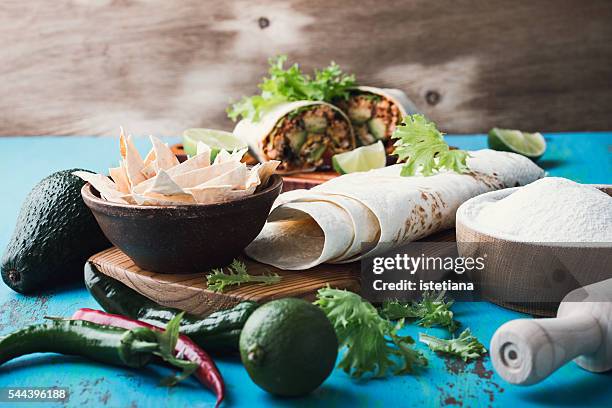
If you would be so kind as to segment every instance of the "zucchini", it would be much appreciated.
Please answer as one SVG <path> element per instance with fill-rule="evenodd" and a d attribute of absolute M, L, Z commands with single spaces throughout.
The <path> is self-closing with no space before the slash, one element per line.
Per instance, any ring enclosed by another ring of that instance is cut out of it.
<path fill-rule="evenodd" d="M 88 261 L 85 265 L 85 284 L 89 292 L 106 312 L 122 315 L 149 323 L 159 327 L 164 327 L 181 310 L 162 306 L 137 292 L 120 282 L 101 273 L 94 264 Z M 206 317 L 185 314 L 180 324 L 180 333 L 186 335 L 207 351 L 237 351 L 239 337 L 243 326 L 247 319 L 258 306 L 255 302 L 246 301 L 238 304 L 232 308 L 215 312 Z"/>

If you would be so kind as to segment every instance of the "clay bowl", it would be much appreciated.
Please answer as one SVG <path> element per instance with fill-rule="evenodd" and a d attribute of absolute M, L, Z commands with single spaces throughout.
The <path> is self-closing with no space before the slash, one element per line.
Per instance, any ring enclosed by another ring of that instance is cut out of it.
<path fill-rule="evenodd" d="M 456 216 L 456 236 L 459 255 L 463 257 L 484 257 L 485 268 L 481 271 L 470 271 L 469 277 L 481 291 L 481 296 L 485 299 L 513 310 L 543 316 L 554 316 L 563 297 L 574 289 L 612 277 L 612 243 L 547 243 L 518 241 L 515 237 L 496 231 L 488 230 L 478 223 L 476 216 L 482 203 L 501 200 L 521 188 L 517 187 L 486 193 L 468 200 L 459 207 Z M 601 190 L 612 196 L 612 185 L 596 185 Z"/>
<path fill-rule="evenodd" d="M 273 203 L 280 193 L 282 186 L 282 177 L 273 174 L 265 188 L 250 196 L 227 202 L 207 205 L 193 204 L 170 206 L 142 206 L 112 203 L 100 198 L 99 193 L 88 183 L 82 188 L 81 193 L 85 203 L 92 211 L 102 230 L 109 240 L 133 260 L 136 265 L 145 270 L 158 273 L 179 274 L 206 272 L 212 268 L 226 265 L 241 254 L 245 247 L 256 237 L 263 227 Z"/>

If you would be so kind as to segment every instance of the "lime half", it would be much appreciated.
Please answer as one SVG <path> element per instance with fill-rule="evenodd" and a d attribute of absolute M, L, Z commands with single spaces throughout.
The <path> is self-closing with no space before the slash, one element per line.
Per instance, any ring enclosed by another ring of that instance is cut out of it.
<path fill-rule="evenodd" d="M 363 146 L 348 152 L 334 155 L 332 159 L 333 168 L 340 174 L 368 171 L 372 169 L 381 168 L 386 165 L 386 157 L 384 145 L 380 140 L 376 143 L 368 146 Z"/>
<path fill-rule="evenodd" d="M 202 142 L 208 145 L 211 149 L 211 159 L 214 160 L 214 158 L 220 150 L 224 150 L 231 152 L 237 149 L 242 149 L 247 148 L 247 144 L 243 141 L 229 132 L 218 130 L 199 128 L 191 128 L 193 129 L 188 129 L 183 132 L 183 147 L 186 154 L 192 156 L 196 154 L 198 142 Z"/>
<path fill-rule="evenodd" d="M 538 159 L 543 155 L 546 149 L 546 142 L 543 136 L 539 133 L 529 133 L 516 130 L 493 128 L 488 132 L 488 144 L 491 149 L 502 151 L 507 151 L 517 153 L 533 159 Z"/>

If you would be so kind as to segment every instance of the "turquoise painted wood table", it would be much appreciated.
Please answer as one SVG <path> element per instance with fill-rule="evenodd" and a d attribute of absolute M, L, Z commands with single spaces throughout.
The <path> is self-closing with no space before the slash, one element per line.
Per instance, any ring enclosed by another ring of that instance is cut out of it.
<path fill-rule="evenodd" d="M 489 358 L 469 364 L 438 357 L 419 345 L 430 360 L 430 366 L 418 374 L 365 382 L 352 380 L 338 370 L 313 394 L 303 399 L 281 399 L 268 395 L 254 385 L 236 357 L 224 357 L 216 360 L 227 384 L 227 406 L 248 407 L 322 406 L 353 407 L 457 406 L 470 407 L 502 406 L 519 407 L 552 406 L 612 406 L 612 373 L 595 374 L 584 371 L 573 364 L 567 365 L 543 382 L 530 388 L 508 385 L 494 372 Z M 46 354 L 38 354 L 17 359 L 0 367 L 0 387 L 38 387 L 59 386 L 68 388 L 71 396 L 65 405 L 73 407 L 205 407 L 214 405 L 214 396 L 192 380 L 170 389 L 158 386 L 160 376 L 169 373 L 167 369 L 155 366 L 139 371 L 101 365 L 80 358 Z M 102 172 L 116 164 L 117 140 L 113 138 L 80 137 L 60 138 L 56 137 L 24 138 L 0 138 L 0 248 L 4 248 L 11 234 L 21 202 L 34 184 L 53 171 L 77 166 Z M 584 183 L 612 183 L 612 132 L 547 134 L 548 150 L 539 163 L 552 175 L 566 177 Z M 32 323 L 41 322 L 46 315 L 68 316 L 77 308 L 98 306 L 83 287 L 77 287 L 33 297 L 18 295 L 0 283 L 0 335 Z M 458 303 L 455 308 L 458 319 L 487 345 L 498 326 L 511 319 L 525 316 L 488 303 Z M 467 149 L 477 149 L 487 147 L 484 135 L 450 136 L 450 144 Z M 416 337 L 420 329 L 410 326 L 404 331 Z M 136 143 L 143 151 L 148 142 L 142 138 Z M 441 331 L 430 329 L 432 334 L 443 335 Z"/>

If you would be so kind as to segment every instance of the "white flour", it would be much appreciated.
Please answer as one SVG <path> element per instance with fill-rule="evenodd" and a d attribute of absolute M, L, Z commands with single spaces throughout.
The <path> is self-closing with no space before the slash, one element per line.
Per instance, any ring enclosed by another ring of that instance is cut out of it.
<path fill-rule="evenodd" d="M 478 215 L 477 221 L 487 228 L 515 236 L 518 240 L 537 242 L 612 242 L 612 197 L 593 187 L 577 183 L 567 179 L 554 177 L 546 177 L 521 188 L 509 196 L 498 201 L 484 204 Z"/>

